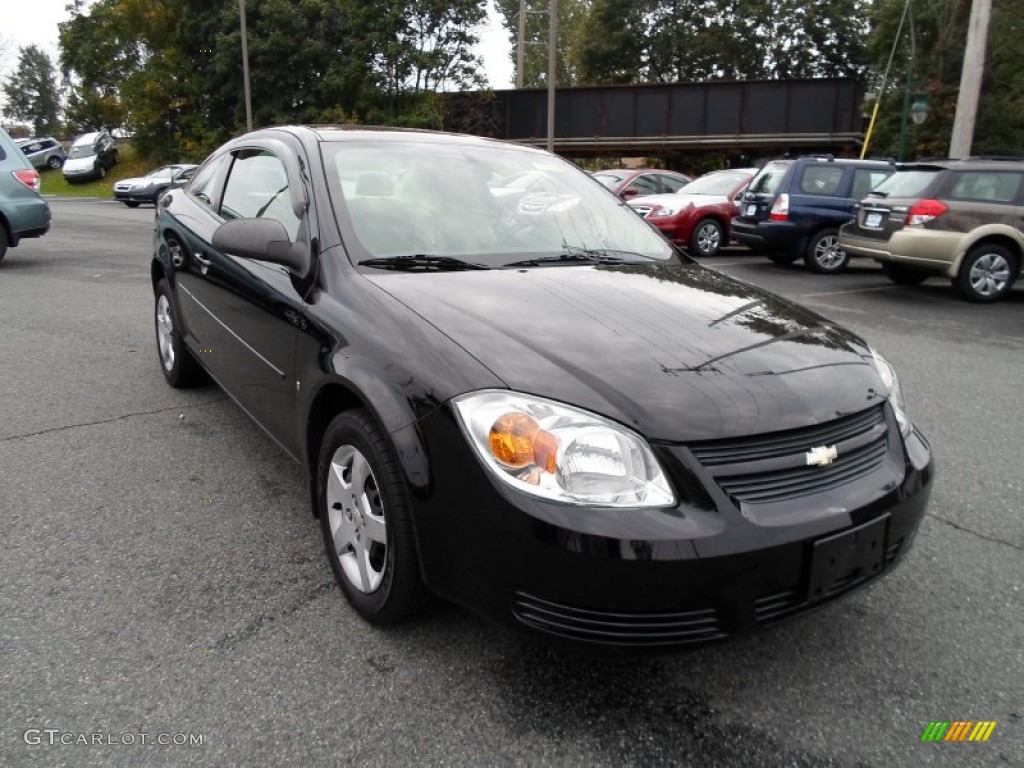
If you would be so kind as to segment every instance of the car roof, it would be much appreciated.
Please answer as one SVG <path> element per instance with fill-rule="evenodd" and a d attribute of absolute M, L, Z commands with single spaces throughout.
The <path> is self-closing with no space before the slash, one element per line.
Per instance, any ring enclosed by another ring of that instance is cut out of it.
<path fill-rule="evenodd" d="M 1004 157 L 970 157 L 962 159 L 928 159 L 907 163 L 897 164 L 897 170 L 909 170 L 922 169 L 936 170 L 947 169 L 970 170 L 1010 170 L 1019 171 L 1024 170 L 1024 158 Z"/>
<path fill-rule="evenodd" d="M 104 132 L 93 132 L 91 133 L 83 134 L 74 140 L 73 145 L 76 145 L 94 142 L 94 140 Z"/>

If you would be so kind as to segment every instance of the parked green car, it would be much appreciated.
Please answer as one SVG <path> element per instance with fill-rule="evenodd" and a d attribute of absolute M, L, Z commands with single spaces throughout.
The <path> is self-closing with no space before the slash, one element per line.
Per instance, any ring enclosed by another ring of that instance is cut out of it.
<path fill-rule="evenodd" d="M 22 151 L 4 130 L 0 127 L 0 261 L 4 258 L 9 247 L 16 247 L 22 238 L 40 237 L 49 230 L 51 219 L 50 207 L 39 194 L 40 182 L 39 174 Z"/>

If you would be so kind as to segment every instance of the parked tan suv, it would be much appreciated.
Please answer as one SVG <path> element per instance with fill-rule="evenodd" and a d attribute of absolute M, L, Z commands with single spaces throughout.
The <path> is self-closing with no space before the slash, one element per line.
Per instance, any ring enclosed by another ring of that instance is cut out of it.
<path fill-rule="evenodd" d="M 1008 294 L 1020 273 L 1024 246 L 1024 160 L 989 158 L 971 158 L 964 160 L 932 161 L 900 165 L 897 172 L 881 183 L 854 210 L 855 219 L 841 228 L 839 246 L 850 254 L 879 260 L 886 275 L 897 284 L 916 284 L 934 275 L 947 275 L 965 299 L 980 302 L 994 301 Z"/>

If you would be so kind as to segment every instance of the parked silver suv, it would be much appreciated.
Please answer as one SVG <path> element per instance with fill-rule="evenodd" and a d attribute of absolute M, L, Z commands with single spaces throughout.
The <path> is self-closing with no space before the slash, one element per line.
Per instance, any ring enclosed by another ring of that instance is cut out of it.
<path fill-rule="evenodd" d="M 901 284 L 917 284 L 934 275 L 947 275 L 964 298 L 978 302 L 992 302 L 1006 295 L 1020 274 L 1024 247 L 1024 160 L 992 158 L 970 158 L 963 160 L 918 162 L 904 165 L 872 191 L 855 209 L 855 219 L 841 229 L 839 246 L 848 253 L 878 260 L 889 279 Z"/>
<path fill-rule="evenodd" d="M 16 143 L 36 169 L 58 169 L 63 165 L 66 158 L 65 152 L 60 142 L 51 137 L 36 137 L 24 139 L 17 139 Z"/>

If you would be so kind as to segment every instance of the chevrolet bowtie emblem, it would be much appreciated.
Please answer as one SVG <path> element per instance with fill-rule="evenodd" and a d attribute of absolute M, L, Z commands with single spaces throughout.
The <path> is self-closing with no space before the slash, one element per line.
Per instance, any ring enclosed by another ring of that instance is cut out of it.
<path fill-rule="evenodd" d="M 838 458 L 838 451 L 835 445 L 830 446 L 820 446 L 814 447 L 805 453 L 806 464 L 810 466 L 828 466 Z"/>

